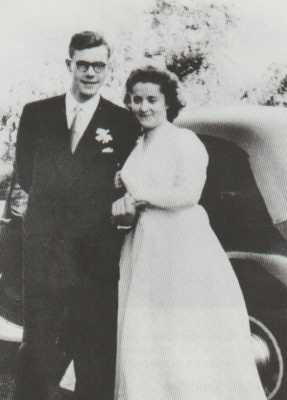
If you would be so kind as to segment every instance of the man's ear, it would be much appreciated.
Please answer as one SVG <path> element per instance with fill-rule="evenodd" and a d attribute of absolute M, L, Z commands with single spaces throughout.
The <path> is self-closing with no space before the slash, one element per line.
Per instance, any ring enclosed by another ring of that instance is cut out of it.
<path fill-rule="evenodd" d="M 66 59 L 65 61 L 68 71 L 71 72 L 71 59 Z"/>

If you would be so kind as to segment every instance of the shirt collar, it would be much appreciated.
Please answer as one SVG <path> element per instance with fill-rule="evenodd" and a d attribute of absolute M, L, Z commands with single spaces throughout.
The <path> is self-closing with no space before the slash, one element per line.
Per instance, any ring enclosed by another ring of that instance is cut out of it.
<path fill-rule="evenodd" d="M 77 109 L 81 108 L 85 113 L 92 114 L 95 112 L 98 106 L 100 99 L 100 94 L 98 93 L 95 95 L 90 99 L 84 102 L 78 102 L 73 95 L 71 91 L 67 91 L 65 100 L 66 106 L 66 110 L 67 116 L 71 115 L 72 114 L 73 115 Z"/>

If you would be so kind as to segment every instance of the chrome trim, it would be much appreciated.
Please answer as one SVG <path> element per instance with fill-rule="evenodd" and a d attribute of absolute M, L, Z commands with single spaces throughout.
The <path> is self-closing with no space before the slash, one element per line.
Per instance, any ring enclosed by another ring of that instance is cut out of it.
<path fill-rule="evenodd" d="M 249 261 L 247 260 L 253 261 L 257 263 L 266 270 L 283 284 L 287 289 L 287 257 L 283 255 L 273 254 L 268 254 L 251 252 L 237 251 L 231 251 L 226 253 L 230 260 L 235 259 L 239 259 Z"/>

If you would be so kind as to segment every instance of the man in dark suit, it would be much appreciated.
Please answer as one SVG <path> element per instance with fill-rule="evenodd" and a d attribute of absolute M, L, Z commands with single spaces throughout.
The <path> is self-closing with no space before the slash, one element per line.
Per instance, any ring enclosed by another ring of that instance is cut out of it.
<path fill-rule="evenodd" d="M 102 400 L 112 400 L 114 391 L 117 315 L 117 290 L 119 274 L 118 265 L 121 242 L 119 233 L 111 221 L 111 205 L 117 196 L 114 184 L 115 172 L 120 169 L 135 143 L 138 127 L 128 111 L 113 104 L 100 96 L 99 91 L 105 80 L 111 50 L 104 38 L 96 33 L 87 31 L 76 34 L 71 39 L 69 50 L 70 57 L 66 62 L 72 78 L 71 90 L 64 95 L 28 104 L 24 107 L 20 123 L 16 148 L 16 158 L 19 183 L 29 195 L 29 202 L 24 221 L 24 337 L 19 352 L 16 380 L 16 400 L 43 400 L 48 398 L 48 384 L 58 380 L 57 362 L 59 339 L 65 350 L 74 361 L 76 380 L 75 393 L 77 400 L 97 399 Z"/>

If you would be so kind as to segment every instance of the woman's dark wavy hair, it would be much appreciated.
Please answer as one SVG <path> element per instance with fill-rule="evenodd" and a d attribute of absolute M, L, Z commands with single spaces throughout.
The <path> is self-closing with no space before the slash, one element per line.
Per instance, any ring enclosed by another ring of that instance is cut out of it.
<path fill-rule="evenodd" d="M 126 85 L 126 93 L 124 98 L 124 102 L 129 109 L 130 107 L 130 96 L 132 92 L 133 88 L 138 82 L 147 83 L 151 83 L 158 84 L 162 93 L 165 97 L 165 101 L 167 106 L 167 117 L 168 121 L 172 122 L 177 116 L 179 112 L 185 105 L 184 101 L 180 98 L 179 89 L 179 81 L 175 74 L 172 73 L 167 70 L 161 69 L 151 66 L 147 66 L 145 67 L 136 69 L 131 72 L 127 80 Z"/>

